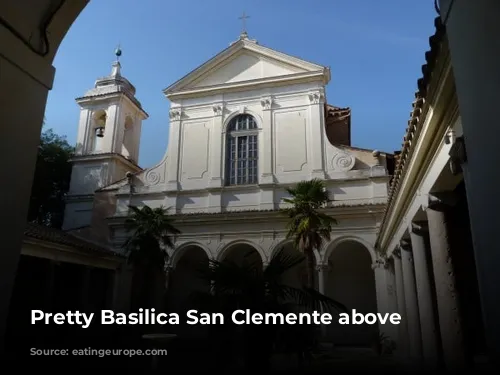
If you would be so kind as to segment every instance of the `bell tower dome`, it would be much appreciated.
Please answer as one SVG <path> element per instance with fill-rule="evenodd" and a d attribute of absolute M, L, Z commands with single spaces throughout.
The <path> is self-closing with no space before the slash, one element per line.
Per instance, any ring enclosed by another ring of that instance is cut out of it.
<path fill-rule="evenodd" d="M 139 150 L 142 121 L 149 117 L 135 96 L 136 89 L 121 73 L 121 65 L 119 59 L 122 53 L 121 48 L 115 50 L 116 59 L 113 64 L 110 75 L 97 80 L 93 88 L 86 92 L 84 96 L 77 98 L 76 101 L 80 107 L 80 117 L 75 154 L 71 161 L 73 166 L 70 187 L 67 197 L 63 229 L 79 228 L 90 224 L 94 192 L 98 189 L 124 178 L 128 172 L 135 173 L 142 169 L 138 166 Z"/>

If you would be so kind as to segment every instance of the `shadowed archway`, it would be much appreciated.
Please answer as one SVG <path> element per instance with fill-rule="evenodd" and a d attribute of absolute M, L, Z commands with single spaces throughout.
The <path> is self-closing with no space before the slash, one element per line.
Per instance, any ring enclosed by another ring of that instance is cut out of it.
<path fill-rule="evenodd" d="M 235 263 L 238 266 L 243 266 L 253 264 L 258 264 L 263 265 L 263 258 L 261 254 L 254 245 L 246 242 L 236 242 L 226 246 L 224 249 L 223 248 L 217 257 L 219 261 Z"/>
<path fill-rule="evenodd" d="M 299 288 L 302 286 L 307 284 L 307 262 L 304 256 L 303 261 L 299 264 L 285 272 L 282 277 L 282 283 L 290 286 Z M 290 257 L 303 256 L 301 252 L 295 248 L 291 240 L 288 240 L 278 245 L 272 252 L 271 257 L 275 255 L 278 251 L 283 250 L 283 254 Z M 318 278 L 315 273 L 315 282 L 317 287 Z M 317 263 L 317 257 L 315 257 L 315 266 Z"/>
<path fill-rule="evenodd" d="M 180 322 L 179 326 L 172 326 L 173 330 L 180 332 L 184 335 L 195 334 L 193 327 L 185 324 L 187 311 L 197 308 L 194 299 L 194 295 L 199 292 L 204 293 L 208 293 L 210 289 L 210 282 L 201 277 L 201 270 L 209 267 L 209 258 L 205 249 L 196 244 L 188 244 L 176 250 L 172 257 L 174 267 L 170 272 L 169 277 L 167 297 L 167 312 L 172 313 L 176 313 L 180 315 Z"/>
<path fill-rule="evenodd" d="M 325 277 L 325 294 L 330 297 L 341 302 L 348 308 L 349 312 L 354 309 L 358 312 L 364 314 L 377 312 L 377 306 L 375 278 L 372 266 L 372 259 L 370 250 L 362 243 L 354 239 L 348 239 L 333 244 L 327 250 L 327 258 L 329 270 Z M 327 327 L 327 338 L 338 345 L 365 347 L 370 345 L 378 332 L 377 324 L 370 325 L 366 324 L 358 325 L 342 325 L 335 323 Z M 337 316 L 333 321 L 338 322 Z"/>

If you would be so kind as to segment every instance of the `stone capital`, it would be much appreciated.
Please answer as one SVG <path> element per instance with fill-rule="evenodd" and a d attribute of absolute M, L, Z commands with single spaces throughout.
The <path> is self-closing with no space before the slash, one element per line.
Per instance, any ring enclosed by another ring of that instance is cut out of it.
<path fill-rule="evenodd" d="M 383 269 L 387 268 L 388 265 L 385 259 L 379 258 L 380 259 L 376 259 L 374 263 L 373 262 L 371 266 L 372 270 L 374 270 L 378 268 L 383 268 Z"/>
<path fill-rule="evenodd" d="M 225 106 L 224 103 L 214 103 L 212 107 L 214 115 L 214 117 L 221 116 L 223 115 L 224 110 Z"/>
<path fill-rule="evenodd" d="M 444 211 L 456 205 L 459 198 L 457 194 L 453 192 L 449 191 L 450 192 L 438 192 L 432 193 L 428 195 L 428 200 L 427 205 L 424 209 L 429 209 L 441 211 Z"/>
<path fill-rule="evenodd" d="M 412 248 L 411 246 L 411 242 L 410 241 L 406 239 L 402 239 L 401 241 L 400 239 L 400 249 L 402 250 L 411 252 Z"/>
<path fill-rule="evenodd" d="M 319 91 L 310 92 L 308 95 L 309 100 L 311 104 L 323 104 L 325 100 L 325 96 L 323 91 L 321 90 L 317 90 Z"/>
<path fill-rule="evenodd" d="M 166 263 L 165 263 L 163 267 L 165 273 L 168 275 L 173 271 L 175 267 L 173 265 L 170 261 Z"/>
<path fill-rule="evenodd" d="M 450 160 L 449 165 L 450 165 L 450 169 L 453 175 L 459 175 L 462 171 L 462 165 L 467 162 L 467 158 L 466 147 L 463 136 L 454 139 L 454 141 L 449 151 Z"/>
<path fill-rule="evenodd" d="M 182 113 L 182 109 L 180 108 L 172 108 L 169 112 L 169 117 L 171 121 L 178 121 L 181 119 Z"/>
<path fill-rule="evenodd" d="M 261 98 L 261 105 L 264 110 L 270 110 L 272 107 L 272 103 L 273 105 L 274 100 L 272 96 L 269 96 Z"/>
<path fill-rule="evenodd" d="M 410 233 L 414 233 L 420 235 L 424 234 L 428 232 L 428 223 L 425 221 L 417 221 L 415 222 L 411 222 L 408 228 L 408 230 Z"/>
<path fill-rule="evenodd" d="M 316 271 L 319 272 L 330 272 L 331 270 L 331 266 L 328 264 L 320 264 L 316 265 Z"/>

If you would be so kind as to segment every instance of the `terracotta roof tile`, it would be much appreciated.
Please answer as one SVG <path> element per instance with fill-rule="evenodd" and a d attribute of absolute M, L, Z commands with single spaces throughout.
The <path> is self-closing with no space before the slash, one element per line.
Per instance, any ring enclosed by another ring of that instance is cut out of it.
<path fill-rule="evenodd" d="M 427 94 L 427 90 L 437 57 L 440 51 L 440 47 L 446 32 L 445 27 L 442 23 L 440 17 L 436 17 L 434 21 L 435 29 L 435 33 L 429 39 L 430 48 L 425 54 L 426 63 L 422 67 L 422 77 L 417 82 L 418 89 L 415 94 L 415 99 L 412 105 L 412 109 L 402 144 L 401 151 L 395 153 L 396 166 L 395 171 L 390 183 L 388 202 L 382 223 L 383 223 L 388 212 L 392 206 L 392 201 L 397 193 L 400 182 L 405 171 L 404 167 L 410 153 L 411 146 L 415 143 L 418 136 L 418 127 L 421 125 L 420 118 Z"/>
<path fill-rule="evenodd" d="M 98 255 L 104 255 L 121 256 L 121 255 L 106 247 L 98 245 L 86 240 L 82 239 L 62 230 L 56 229 L 33 223 L 28 223 L 24 232 L 24 236 L 31 238 L 68 246 L 75 248 L 75 249 Z"/>

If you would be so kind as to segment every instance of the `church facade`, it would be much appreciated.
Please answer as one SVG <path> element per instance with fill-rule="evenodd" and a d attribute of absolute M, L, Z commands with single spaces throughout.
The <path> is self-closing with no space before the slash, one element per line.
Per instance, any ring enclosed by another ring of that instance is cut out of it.
<path fill-rule="evenodd" d="M 135 87 L 122 76 L 119 62 L 114 63 L 111 75 L 97 81 L 94 88 L 77 100 L 81 108 L 77 146 L 64 224 L 65 230 L 81 232 L 119 249 L 127 235 L 123 226 L 129 206 L 167 207 L 181 233 L 170 253 L 171 288 L 181 301 L 196 283 L 189 283 L 188 263 L 194 259 L 232 259 L 241 262 L 253 257 L 265 265 L 279 248 L 295 251 L 286 236 L 287 217 L 281 211 L 287 188 L 298 182 L 315 178 L 323 179 L 333 199 L 324 210 L 339 222 L 333 228 L 331 241 L 316 251 L 317 280 L 320 291 L 361 312 L 388 311 L 387 301 L 386 270 L 380 266 L 374 247 L 386 203 L 393 160 L 391 154 L 352 147 L 350 143 L 351 109 L 327 105 L 325 90 L 330 80 L 330 69 L 265 47 L 243 35 L 220 53 L 165 89 L 164 94 L 170 102 L 169 142 L 164 158 L 153 168 L 142 169 L 137 165 L 141 127 L 148 115 L 135 96 Z M 365 343 L 373 332 L 363 326 L 356 332 L 350 330 L 342 335 L 345 343 Z M 290 274 L 291 280 L 300 280 L 303 269 Z"/>

